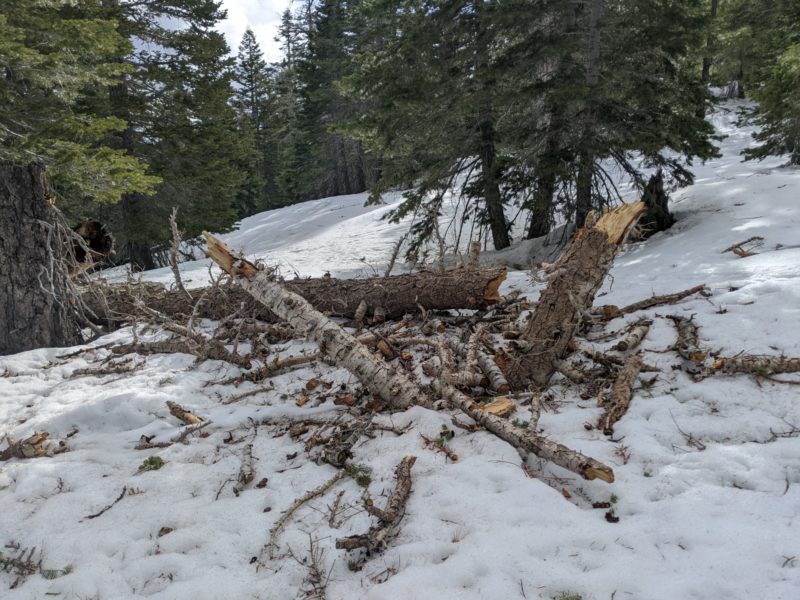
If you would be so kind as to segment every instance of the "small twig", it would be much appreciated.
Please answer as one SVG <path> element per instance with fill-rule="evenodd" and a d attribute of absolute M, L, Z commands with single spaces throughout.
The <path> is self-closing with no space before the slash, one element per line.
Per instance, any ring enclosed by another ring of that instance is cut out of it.
<path fill-rule="evenodd" d="M 124 486 L 119 496 L 110 504 L 98 512 L 88 516 L 84 518 L 88 519 L 92 519 L 96 518 L 100 516 L 106 512 L 119 502 L 125 495 L 127 491 L 127 486 Z"/>
<path fill-rule="evenodd" d="M 281 516 L 270 531 L 269 542 L 261 551 L 262 555 L 266 551 L 270 559 L 274 559 L 278 544 L 278 537 L 288 521 L 297 510 L 310 500 L 323 494 L 329 489 L 346 476 L 346 471 L 340 470 L 333 477 L 317 487 L 307 492 L 293 503 Z"/>

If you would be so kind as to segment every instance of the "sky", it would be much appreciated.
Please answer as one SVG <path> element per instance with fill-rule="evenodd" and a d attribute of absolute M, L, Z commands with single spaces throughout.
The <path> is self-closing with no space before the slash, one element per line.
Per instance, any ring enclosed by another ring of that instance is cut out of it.
<path fill-rule="evenodd" d="M 245 31 L 248 26 L 253 30 L 268 62 L 278 61 L 280 54 L 279 46 L 274 40 L 278 27 L 281 13 L 291 4 L 291 0 L 223 0 L 223 5 L 228 13 L 228 19 L 220 24 L 220 29 L 225 35 L 232 52 L 236 53 L 239 44 Z"/>

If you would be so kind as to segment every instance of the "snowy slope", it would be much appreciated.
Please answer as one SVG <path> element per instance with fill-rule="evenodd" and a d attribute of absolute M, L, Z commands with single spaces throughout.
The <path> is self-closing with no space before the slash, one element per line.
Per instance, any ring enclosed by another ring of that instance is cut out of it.
<path fill-rule="evenodd" d="M 800 170 L 780 167 L 780 160 L 741 164 L 738 152 L 750 142 L 748 131 L 735 129 L 733 114 L 722 109 L 714 118 L 719 131 L 730 136 L 722 142 L 723 157 L 696 168 L 697 183 L 675 195 L 676 226 L 628 249 L 619 257 L 597 304 L 622 304 L 706 282 L 713 295 L 647 311 L 656 321 L 644 345 L 646 361 L 662 368 L 654 385 L 637 390 L 629 412 L 615 429 L 615 442 L 582 426 L 601 415 L 595 404 L 556 386 L 552 410 L 543 414 L 539 425 L 548 436 L 614 466 L 616 483 L 587 482 L 531 456 L 527 464 L 537 477 L 528 478 L 514 449 L 491 435 L 457 430 L 450 445 L 461 458 L 454 464 L 423 446 L 418 433 L 435 437 L 450 415 L 418 408 L 378 419 L 395 425 L 416 424 L 405 436 L 383 433 L 356 446 L 354 460 L 372 467 L 370 493 L 376 498 L 393 487 L 393 468 L 405 454 L 417 455 L 412 491 L 398 539 L 359 572 L 350 572 L 344 552 L 333 548 L 335 537 L 363 532 L 371 521 L 360 507 L 362 490 L 350 479 L 299 510 L 281 536 L 279 559 L 254 564 L 273 524 L 297 497 L 332 477 L 334 468 L 306 461 L 302 444 L 263 424 L 255 437 L 252 424 L 269 416 L 327 414 L 342 409 L 327 402 L 297 408 L 294 401 L 312 375 L 351 390 L 358 382 L 345 371 L 319 364 L 274 378 L 273 389 L 227 405 L 220 401 L 253 388 L 215 385 L 238 370 L 219 361 L 194 365 L 193 356 L 161 355 L 131 358 L 141 364 L 134 373 L 98 377 L 72 376 L 77 369 L 96 366 L 108 351 L 88 349 L 71 358 L 57 359 L 80 349 L 38 350 L 0 359 L 0 431 L 17 440 L 41 430 L 67 441 L 70 451 L 53 457 L 0 463 L 0 552 L 11 553 L 7 545 L 33 546 L 52 579 L 33 574 L 17 589 L 7 590 L 14 576 L 0 572 L 0 598 L 13 598 L 303 599 L 307 567 L 296 560 L 307 555 L 310 534 L 324 553 L 328 599 L 487 600 L 551 598 L 571 592 L 586 600 L 797 599 L 800 590 L 800 387 L 719 375 L 696 384 L 675 369 L 673 325 L 656 315 L 696 315 L 703 344 L 731 356 L 737 352 L 800 355 Z M 363 263 L 382 264 L 400 229 L 378 220 L 385 207 L 363 208 L 361 196 L 317 201 L 249 218 L 226 240 L 252 254 L 266 256 L 304 275 L 367 271 Z M 171 399 L 213 420 L 209 434 L 159 451 L 133 449 L 142 434 L 164 441 L 180 430 L 164 403 Z M 269 478 L 263 490 L 251 486 L 236 497 L 231 490 L 245 444 L 252 438 L 257 480 Z M 757 255 L 742 259 L 721 250 L 756 235 L 766 238 Z M 347 510 L 340 528 L 330 528 L 328 507 L 341 489 Z M 502 291 L 518 289 L 537 296 L 526 272 L 512 272 Z M 591 503 L 612 500 L 620 522 L 610 524 Z M 135 474 L 143 459 L 156 454 L 167 462 L 160 470 Z M 94 347 L 131 338 L 129 329 L 94 342 Z M 202 262 L 183 266 L 199 280 L 208 276 Z M 100 517 L 88 518 L 115 501 L 125 486 L 128 493 Z M 282 356 L 313 345 L 282 344 Z"/>

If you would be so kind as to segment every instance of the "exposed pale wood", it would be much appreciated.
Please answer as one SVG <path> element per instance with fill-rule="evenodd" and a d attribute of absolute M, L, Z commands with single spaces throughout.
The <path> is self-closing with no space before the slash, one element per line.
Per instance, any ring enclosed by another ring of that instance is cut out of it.
<path fill-rule="evenodd" d="M 166 403 L 169 410 L 172 415 L 179 419 L 187 425 L 195 425 L 203 422 L 204 419 L 194 414 L 182 406 L 171 401 L 167 401 Z"/>
<path fill-rule="evenodd" d="M 610 395 L 606 400 L 605 404 L 606 408 L 604 413 L 600 418 L 598 426 L 606 435 L 612 435 L 614 426 L 625 414 L 629 408 L 633 392 L 633 387 L 636 381 L 642 365 L 642 360 L 640 356 L 634 355 L 627 360 L 616 379 Z"/>
<path fill-rule="evenodd" d="M 639 346 L 646 336 L 653 322 L 645 319 L 646 320 L 641 320 L 632 326 L 628 334 L 613 347 L 614 350 L 623 352 L 625 351 L 632 350 Z"/>
<path fill-rule="evenodd" d="M 547 385 L 556 368 L 556 362 L 562 358 L 579 326 L 584 313 L 589 310 L 596 294 L 611 267 L 619 246 L 627 233 L 645 209 L 644 203 L 639 202 L 629 205 L 624 205 L 602 216 L 592 228 L 578 230 L 565 254 L 554 264 L 549 277 L 549 284 L 541 294 L 533 314 L 521 334 L 521 340 L 526 343 L 528 350 L 516 354 L 506 376 L 513 389 L 523 389 L 531 384 L 541 389 Z"/>
<path fill-rule="evenodd" d="M 507 417 L 516 410 L 516 405 L 506 396 L 499 396 L 490 403 L 480 406 L 481 410 L 499 417 Z"/>
<path fill-rule="evenodd" d="M 255 476 L 255 472 L 253 464 L 253 458 L 252 454 L 253 444 L 249 443 L 244 446 L 241 466 L 237 477 L 237 481 L 233 488 L 234 494 L 238 497 L 245 487 L 251 483 Z"/>

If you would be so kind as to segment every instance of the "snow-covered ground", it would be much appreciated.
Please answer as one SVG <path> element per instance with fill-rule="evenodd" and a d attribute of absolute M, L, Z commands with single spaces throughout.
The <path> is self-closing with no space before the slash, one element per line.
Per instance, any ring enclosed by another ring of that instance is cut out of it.
<path fill-rule="evenodd" d="M 616 483 L 588 482 L 530 456 L 527 463 L 537 477 L 527 477 L 517 452 L 496 437 L 456 429 L 450 445 L 460 458 L 455 464 L 423 446 L 419 433 L 435 437 L 451 416 L 419 408 L 377 419 L 414 428 L 401 437 L 385 432 L 356 446 L 354 461 L 371 467 L 370 492 L 375 499 L 392 488 L 394 467 L 404 455 L 417 455 L 412 491 L 398 538 L 359 572 L 349 571 L 346 553 L 334 548 L 334 538 L 365 531 L 371 520 L 360 508 L 362 491 L 350 478 L 296 512 L 281 536 L 277 560 L 257 561 L 271 527 L 295 499 L 333 476 L 334 468 L 306 460 L 302 445 L 268 425 L 252 426 L 269 416 L 329 414 L 342 408 L 327 402 L 299 407 L 294 402 L 312 376 L 351 389 L 359 384 L 348 372 L 320 364 L 273 378 L 273 388 L 229 405 L 220 401 L 252 388 L 213 385 L 239 370 L 213 360 L 197 366 L 186 354 L 136 357 L 139 367 L 132 373 L 99 377 L 72 376 L 76 369 L 96 366 L 108 351 L 69 349 L 45 349 L 0 358 L 0 432 L 18 440 L 40 430 L 67 441 L 69 451 L 53 457 L 0 462 L 0 553 L 17 556 L 13 546 L 34 547 L 48 578 L 36 573 L 12 591 L 14 576 L 0 571 L 0 598 L 120 599 L 146 597 L 169 599 L 288 599 L 305 597 L 309 535 L 323 552 L 328 599 L 547 599 L 575 593 L 585 600 L 798 599 L 800 591 L 800 387 L 742 376 L 714 376 L 696 384 L 675 369 L 674 331 L 665 314 L 695 315 L 704 345 L 730 356 L 738 353 L 800 356 L 800 170 L 780 167 L 781 159 L 744 164 L 737 153 L 750 143 L 749 131 L 735 128 L 733 115 L 723 109 L 713 117 L 724 139 L 722 158 L 696 167 L 697 183 L 675 194 L 673 206 L 679 222 L 669 231 L 628 247 L 618 259 L 597 303 L 621 304 L 706 283 L 712 294 L 648 311 L 655 323 L 644 345 L 645 361 L 662 368 L 655 383 L 638 388 L 628 412 L 615 429 L 614 442 L 583 424 L 596 421 L 602 410 L 558 385 L 553 389 L 554 409 L 543 414 L 539 425 L 546 435 L 615 467 Z M 384 262 L 402 228 L 379 220 L 386 207 L 363 208 L 361 196 L 320 200 L 252 217 L 226 239 L 231 245 L 308 275 L 353 273 Z M 180 430 L 164 404 L 169 399 L 213 420 L 207 435 L 156 452 L 133 449 L 143 434 L 163 442 Z M 263 489 L 252 484 L 237 497 L 232 490 L 245 444 L 252 440 L 257 480 L 269 478 Z M 752 235 L 765 238 L 758 254 L 744 259 L 721 250 Z M 525 271 L 512 272 L 502 291 L 517 289 L 536 296 Z M 344 522 L 331 529 L 328 508 L 341 490 Z M 136 474 L 140 464 L 153 454 L 166 461 L 161 469 Z M 612 502 L 619 522 L 610 524 L 592 502 Z M 207 275 L 205 261 L 183 267 L 198 282 Z M 96 341 L 92 347 L 131 338 L 128 328 Z M 125 487 L 126 495 L 99 517 L 88 518 L 114 502 Z M 284 354 L 299 349 L 284 343 Z"/>

